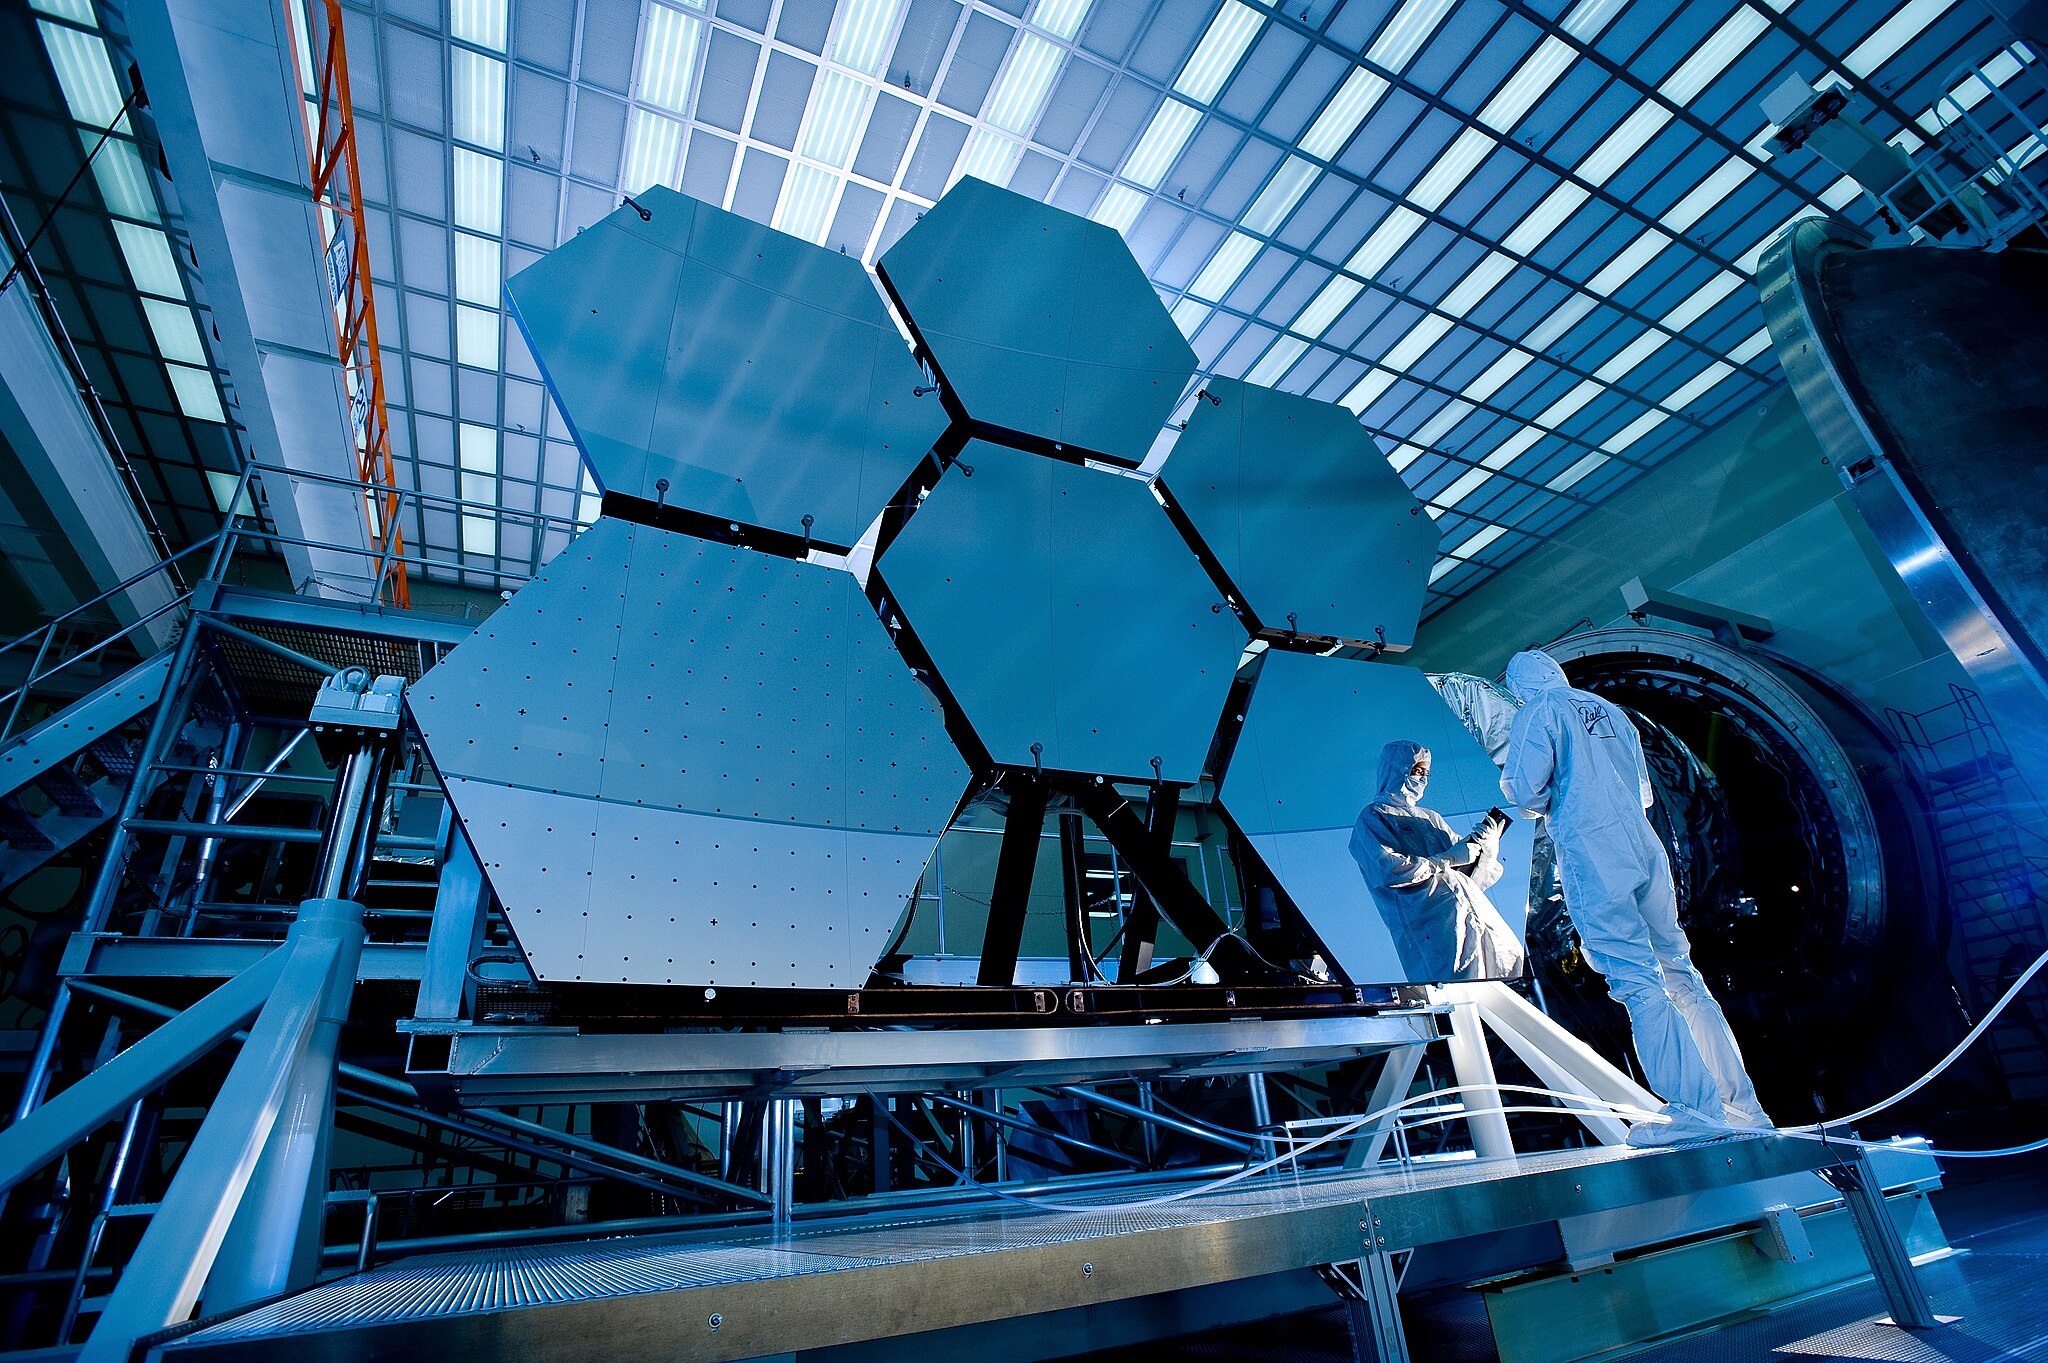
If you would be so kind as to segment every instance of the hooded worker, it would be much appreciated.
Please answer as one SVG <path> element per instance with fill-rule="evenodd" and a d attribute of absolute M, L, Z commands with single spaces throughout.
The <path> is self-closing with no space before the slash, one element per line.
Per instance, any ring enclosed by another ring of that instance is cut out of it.
<path fill-rule="evenodd" d="M 1394 741 L 1383 747 L 1379 763 L 1377 796 L 1358 816 L 1349 846 L 1395 943 L 1406 981 L 1433 982 L 1511 977 L 1520 974 L 1525 956 L 1520 943 L 1484 893 L 1503 874 L 1498 854 L 1499 827 L 1489 820 L 1470 838 L 1460 843 L 1442 817 L 1419 803 L 1427 787 L 1431 757 L 1428 749 L 1411 741 Z"/>
<path fill-rule="evenodd" d="M 1518 652 L 1508 664 L 1505 683 L 1521 704 L 1511 730 L 1500 786 L 1506 798 L 1525 811 L 1546 816 L 1567 904 L 1588 961 L 1605 976 L 1611 996 L 1629 1012 L 1636 1050 L 1649 1085 L 1664 1101 L 1666 1122 L 1637 1125 L 1630 1132 L 1630 1144 L 1658 1144 L 1715 1134 L 1719 1123 L 1748 1127 L 1769 1127 L 1724 1015 L 1690 957 L 1690 946 L 1679 922 L 1668 856 L 1645 814 L 1655 798 L 1637 730 L 1625 714 L 1593 694 L 1572 688 L 1558 664 L 1545 652 Z"/>

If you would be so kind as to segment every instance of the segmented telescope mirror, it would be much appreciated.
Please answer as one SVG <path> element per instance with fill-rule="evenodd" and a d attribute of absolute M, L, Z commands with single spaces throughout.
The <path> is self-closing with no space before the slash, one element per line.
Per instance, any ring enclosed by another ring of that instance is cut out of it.
<path fill-rule="evenodd" d="M 935 701 L 907 668 L 851 574 L 602 517 L 408 693 L 410 706 L 455 809 L 540 980 L 796 987 L 860 987 L 965 789 L 969 774 L 946 734 Z"/>
<path fill-rule="evenodd" d="M 1196 358 L 1116 231 L 974 178 L 963 178 L 879 259 L 877 271 L 936 365 L 953 399 L 984 434 L 1032 445 L 1058 444 L 1133 465 L 1143 461 L 1193 372 Z"/>
<path fill-rule="evenodd" d="M 514 312 L 601 489 L 845 549 L 857 541 L 945 429 L 947 417 L 936 396 L 913 396 L 923 378 L 860 261 L 807 243 L 664 188 L 650 188 L 632 205 L 624 205 L 514 277 L 506 286 Z"/>
<path fill-rule="evenodd" d="M 1149 780 L 1156 774 L 1180 783 L 1198 780 L 1247 637 L 1142 480 L 972 440 L 879 560 L 876 568 L 982 743 L 996 762 Z"/>
<path fill-rule="evenodd" d="M 1211 380 L 1161 472 L 1161 482 L 1264 628 L 1404 648 L 1412 643 L 1439 536 L 1434 524 L 1351 412 L 1342 407 L 1233 380 Z"/>

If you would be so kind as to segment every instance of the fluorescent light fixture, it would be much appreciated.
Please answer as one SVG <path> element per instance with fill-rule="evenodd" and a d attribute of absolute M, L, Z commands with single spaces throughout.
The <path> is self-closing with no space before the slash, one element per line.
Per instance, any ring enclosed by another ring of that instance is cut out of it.
<path fill-rule="evenodd" d="M 1493 471 L 1483 468 L 1472 468 L 1452 483 L 1431 500 L 1437 507 L 1447 510 L 1452 509 L 1468 495 L 1494 477 Z"/>
<path fill-rule="evenodd" d="M 36 23 L 72 119 L 100 130 L 121 116 L 120 132 L 129 132 L 128 120 L 121 113 L 124 98 L 116 84 L 105 42 L 96 34 L 40 19 Z"/>
<path fill-rule="evenodd" d="M 1474 410 L 1472 403 L 1461 399 L 1451 399 L 1428 421 L 1407 438 L 1410 442 L 1422 445 L 1432 445 Z"/>
<path fill-rule="evenodd" d="M 506 87 L 506 67 L 502 61 L 461 47 L 450 48 L 453 132 L 456 139 L 502 153 L 504 146 Z"/>
<path fill-rule="evenodd" d="M 852 152 L 862 125 L 870 85 L 842 71 L 828 69 L 820 79 L 804 134 L 802 152 L 806 157 L 828 166 L 844 168 Z"/>
<path fill-rule="evenodd" d="M 1600 34 L 1625 5 L 1626 0 L 1581 0 L 1562 20 L 1560 26 L 1566 34 L 1588 44 Z"/>
<path fill-rule="evenodd" d="M 208 370 L 167 363 L 166 369 L 174 395 L 183 414 L 191 419 L 224 424 L 225 419 L 212 374 Z"/>
<path fill-rule="evenodd" d="M 1443 299 L 1439 305 L 1442 311 L 1461 318 L 1486 298 L 1516 267 L 1515 260 L 1495 252 L 1488 252 Z"/>
<path fill-rule="evenodd" d="M 1308 343 L 1300 338 L 1284 333 L 1276 339 L 1256 365 L 1245 375 L 1245 382 L 1256 385 L 1270 386 L 1286 373 L 1308 348 Z"/>
<path fill-rule="evenodd" d="M 1594 378 L 1604 383 L 1618 382 L 1668 343 L 1671 338 L 1660 331 L 1650 330 L 1633 340 L 1594 372 Z"/>
<path fill-rule="evenodd" d="M 1535 424 L 1552 430 L 1576 414 L 1595 398 L 1607 390 L 1603 383 L 1585 379 L 1552 404 L 1535 418 Z"/>
<path fill-rule="evenodd" d="M 1020 35 L 981 116 L 988 124 L 1021 137 L 1026 135 L 1036 120 L 1061 66 L 1065 49 L 1042 37 L 1028 32 Z"/>
<path fill-rule="evenodd" d="M 1844 61 L 1844 68 L 1857 77 L 1866 79 L 1911 42 L 1956 4 L 1956 0 L 1908 0 L 1897 11 L 1851 51 Z"/>
<path fill-rule="evenodd" d="M 1263 23 L 1263 16 L 1237 0 L 1225 0 L 1191 55 L 1173 89 L 1197 103 L 1207 103 L 1220 91 L 1238 65 Z"/>
<path fill-rule="evenodd" d="M 852 0 L 844 7 L 832 55 L 834 60 L 852 70 L 871 76 L 877 73 L 889 50 L 889 41 L 903 0 Z"/>
<path fill-rule="evenodd" d="M 1405 370 L 1422 358 L 1442 337 L 1452 330 L 1453 324 L 1448 318 L 1433 313 L 1423 316 L 1378 362 L 1386 369 L 1398 372 Z"/>
<path fill-rule="evenodd" d="M 461 519 L 461 548 L 463 553 L 482 556 L 494 556 L 497 551 L 497 525 L 493 518 L 477 515 L 465 514 Z"/>
<path fill-rule="evenodd" d="M 1681 331 L 1704 315 L 1747 281 L 1730 271 L 1721 271 L 1711 280 L 1661 319 L 1661 325 L 1674 333 Z"/>
<path fill-rule="evenodd" d="M 1661 217 L 1660 223 L 1674 235 L 1682 235 L 1750 178 L 1757 167 L 1745 157 L 1733 157 L 1709 175 Z"/>
<path fill-rule="evenodd" d="M 1564 181 L 1555 186 L 1517 225 L 1501 242 L 1502 248 L 1516 255 L 1528 256 L 1591 197 L 1589 190 L 1569 181 Z"/>
<path fill-rule="evenodd" d="M 1466 397 L 1475 402 L 1487 401 L 1534 360 L 1535 356 L 1527 350 L 1511 347 L 1463 390 Z"/>
<path fill-rule="evenodd" d="M 1539 351 L 1547 349 L 1594 309 L 1594 299 L 1583 293 L 1577 293 L 1563 302 L 1540 324 L 1524 335 L 1521 343 L 1530 349 Z"/>
<path fill-rule="evenodd" d="M 1156 189 L 1178 156 L 1201 117 L 1199 110 L 1168 97 L 1164 100 L 1129 154 L 1123 172 L 1125 178 L 1146 189 Z"/>
<path fill-rule="evenodd" d="M 134 144 L 124 139 L 117 138 L 108 141 L 92 163 L 95 181 L 110 213 L 152 223 L 160 222 L 160 214 L 146 168 Z M 91 137 L 81 130 L 81 141 Z"/>
<path fill-rule="evenodd" d="M 116 219 L 111 222 L 118 244 L 132 279 L 140 292 L 183 301 L 186 295 L 166 234 L 158 229 Z"/>
<path fill-rule="evenodd" d="M 158 350 L 164 359 L 199 366 L 205 366 L 207 361 L 190 308 L 181 302 L 171 302 L 154 298 L 142 298 L 142 304 Z"/>
<path fill-rule="evenodd" d="M 36 12 L 66 19 L 89 28 L 98 28 L 91 0 L 30 0 L 30 8 Z"/>
<path fill-rule="evenodd" d="M 1062 39 L 1070 40 L 1075 36 L 1090 10 L 1092 0 L 1037 0 L 1028 17 L 1029 22 Z"/>
<path fill-rule="evenodd" d="M 1733 349 L 1728 356 L 1731 362 L 1744 366 L 1769 350 L 1772 344 L 1768 328 L 1759 328 L 1756 332 Z"/>
<path fill-rule="evenodd" d="M 1135 221 L 1147 201 L 1148 196 L 1123 184 L 1111 183 L 1091 215 L 1092 219 L 1121 233 L 1126 232 Z"/>
<path fill-rule="evenodd" d="M 1246 230 L 1269 236 L 1282 224 L 1320 173 L 1312 162 L 1297 156 L 1290 156 L 1280 166 L 1244 216 L 1242 225 Z"/>
<path fill-rule="evenodd" d="M 1643 436 L 1662 425 L 1671 418 L 1669 412 L 1653 409 L 1646 412 L 1600 445 L 1601 450 L 1611 455 L 1618 455 L 1624 452 Z"/>
<path fill-rule="evenodd" d="M 1610 460 L 1608 455 L 1596 452 L 1585 456 L 1548 482 L 1546 486 L 1553 491 L 1564 492 Z"/>
<path fill-rule="evenodd" d="M 1370 280 L 1392 260 L 1420 228 L 1426 219 L 1407 207 L 1396 205 L 1346 262 L 1345 268 Z"/>
<path fill-rule="evenodd" d="M 1429 578 L 1429 583 L 1433 584 L 1454 569 L 1462 565 L 1458 560 L 1446 557 L 1438 560 L 1432 569 Z M 1430 508 L 1433 517 L 1436 513 L 1435 508 Z"/>
<path fill-rule="evenodd" d="M 1335 321 L 1365 287 L 1361 282 L 1347 275 L 1339 274 L 1329 279 L 1297 317 L 1293 329 L 1305 336 L 1318 337 Z"/>
<path fill-rule="evenodd" d="M 633 113 L 620 189 L 625 194 L 636 194 L 652 185 L 671 185 L 676 175 L 682 146 L 683 126 L 679 121 L 646 109 L 635 108 Z"/>
<path fill-rule="evenodd" d="M 1672 111 L 1660 104 L 1648 103 L 1638 107 L 1613 130 L 1578 166 L 1575 173 L 1589 184 L 1599 186 L 1627 164 L 1673 117 Z"/>
<path fill-rule="evenodd" d="M 1385 369 L 1369 370 L 1340 400 L 1339 404 L 1357 415 L 1386 391 L 1396 380 L 1398 376 Z"/>
<path fill-rule="evenodd" d="M 500 362 L 500 326 L 497 312 L 459 303 L 456 307 L 456 357 L 459 364 L 486 370 L 497 370 Z"/>
<path fill-rule="evenodd" d="M 1172 318 L 1183 336 L 1190 339 L 1211 314 L 1213 310 L 1210 306 L 1193 297 L 1184 297 L 1174 305 L 1171 311 Z"/>
<path fill-rule="evenodd" d="M 814 243 L 822 239 L 829 226 L 832 213 L 842 181 L 828 170 L 798 162 L 790 175 L 773 226 L 785 233 Z"/>
<path fill-rule="evenodd" d="M 1397 73 L 1404 69 L 1439 26 L 1452 7 L 1452 0 L 1408 0 L 1381 32 L 1367 53 L 1367 60 L 1386 70 Z"/>
<path fill-rule="evenodd" d="M 954 182 L 968 176 L 999 185 L 1006 185 L 1022 149 L 1019 142 L 987 129 L 975 129 L 965 151 L 954 167 L 951 178 Z"/>
<path fill-rule="evenodd" d="M 451 37 L 499 52 L 505 51 L 509 0 L 450 0 L 449 13 Z"/>
<path fill-rule="evenodd" d="M 1477 113 L 1478 121 L 1502 134 L 1508 134 L 1538 101 L 1551 89 L 1569 66 L 1575 54 L 1570 45 L 1555 36 L 1547 36 Z"/>
<path fill-rule="evenodd" d="M 1726 362 L 1716 361 L 1705 370 L 1667 397 L 1661 405 L 1672 411 L 1680 411 L 1736 372 L 1735 368 Z"/>
<path fill-rule="evenodd" d="M 1506 527 L 1498 525 L 1491 525 L 1472 536 L 1450 552 L 1455 557 L 1468 559 L 1492 545 L 1506 533 Z"/>
<path fill-rule="evenodd" d="M 1326 161 L 1334 160 L 1390 86 L 1380 75 L 1356 66 L 1301 140 L 1299 150 L 1305 154 Z"/>
<path fill-rule="evenodd" d="M 464 472 L 459 475 L 458 486 L 462 501 L 495 506 L 498 502 L 496 482 L 491 472 Z"/>
<path fill-rule="evenodd" d="M 463 422 L 458 425 L 458 456 L 460 467 L 468 472 L 495 473 L 498 468 L 498 434 L 496 428 L 474 423 Z"/>
<path fill-rule="evenodd" d="M 1261 245 L 1257 239 L 1240 232 L 1233 232 L 1220 246 L 1190 287 L 1191 294 L 1209 301 L 1218 301 L 1242 275 Z"/>
<path fill-rule="evenodd" d="M 1424 210 L 1434 211 L 1467 180 L 1497 143 L 1483 130 L 1468 127 L 1459 134 L 1404 197 L 1407 201 Z"/>
<path fill-rule="evenodd" d="M 1524 427 L 1481 461 L 1482 466 L 1490 470 L 1496 470 L 1506 467 L 1541 440 L 1548 432 L 1540 427 L 1531 425 Z"/>
<path fill-rule="evenodd" d="M 1421 457 L 1424 451 L 1412 444 L 1402 444 L 1386 454 L 1387 463 L 1398 473 L 1403 471 Z"/>
<path fill-rule="evenodd" d="M 453 225 L 493 236 L 502 234 L 503 162 L 494 157 L 462 147 L 454 147 L 453 152 Z"/>
<path fill-rule="evenodd" d="M 495 306 L 500 298 L 501 250 L 498 240 L 457 232 L 454 236 L 455 290 L 458 300 L 485 306 Z"/>
<path fill-rule="evenodd" d="M 1609 297 L 1618 289 L 1632 279 L 1672 241 L 1655 228 L 1645 228 L 1642 234 L 1623 249 L 1584 286 L 1586 292 L 1596 297 Z"/>
<path fill-rule="evenodd" d="M 637 95 L 641 101 L 673 113 L 686 114 L 701 26 L 701 20 L 659 3 L 649 4 L 643 26 Z"/>
<path fill-rule="evenodd" d="M 245 516 L 254 514 L 253 497 L 250 490 L 236 474 L 208 469 L 205 474 L 215 505 L 223 516 Z"/>
<path fill-rule="evenodd" d="M 1758 10 L 1746 5 L 1737 8 L 1659 87 L 1660 94 L 1676 105 L 1689 104 L 1741 57 L 1770 25 L 1768 19 Z"/>

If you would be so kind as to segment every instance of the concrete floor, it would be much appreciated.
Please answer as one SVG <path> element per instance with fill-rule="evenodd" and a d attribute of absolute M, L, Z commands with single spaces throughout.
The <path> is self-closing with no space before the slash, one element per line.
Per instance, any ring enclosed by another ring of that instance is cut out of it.
<path fill-rule="evenodd" d="M 1824 1360 L 1875 1363 L 2048 1363 L 2048 1157 L 1954 1165 L 1944 1172 L 1947 1185 L 1933 1200 L 1953 1246 L 1961 1252 L 1919 1270 L 1939 1316 L 1954 1319 L 1937 1330 L 1915 1334 L 1879 1324 L 1886 1314 L 1878 1289 L 1867 1279 L 1621 1354 L 1636 1363 L 1812 1363 Z M 1210 1336 L 1087 1355 L 1087 1363 L 1142 1363 L 1227 1359 L 1251 1363 L 1347 1363 L 1353 1356 L 1344 1311 L 1334 1307 Z M 1454 1289 L 1403 1302 L 1414 1363 L 1498 1363 L 1482 1304 L 1477 1294 Z"/>

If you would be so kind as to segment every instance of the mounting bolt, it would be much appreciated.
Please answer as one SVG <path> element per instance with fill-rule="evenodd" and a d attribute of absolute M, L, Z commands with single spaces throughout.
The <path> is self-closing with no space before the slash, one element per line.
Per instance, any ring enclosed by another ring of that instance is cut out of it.
<path fill-rule="evenodd" d="M 1082 1266 L 1082 1272 L 1083 1276 L 1092 1276 L 1093 1270 L 1093 1265 L 1089 1262 L 1084 1262 Z"/>
<path fill-rule="evenodd" d="M 711 1332 L 717 1332 L 723 1323 L 723 1318 L 722 1313 L 712 1312 L 708 1318 L 708 1327 Z"/>

